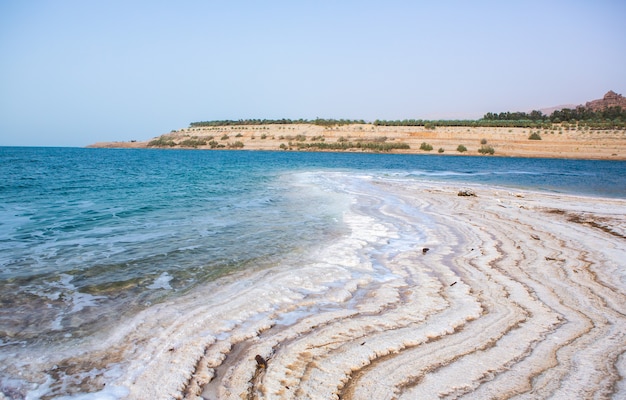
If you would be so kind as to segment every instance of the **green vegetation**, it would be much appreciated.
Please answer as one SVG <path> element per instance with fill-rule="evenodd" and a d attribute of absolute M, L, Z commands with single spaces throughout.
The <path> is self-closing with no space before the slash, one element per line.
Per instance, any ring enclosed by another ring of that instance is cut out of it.
<path fill-rule="evenodd" d="M 289 142 L 289 148 L 294 147 L 301 150 L 304 149 L 333 150 L 346 150 L 357 149 L 381 152 L 388 152 L 395 149 L 410 149 L 409 145 L 405 143 L 380 143 L 363 141 L 351 142 L 346 140 L 333 143 L 321 142 L 313 142 L 309 143 L 297 142 Z M 281 146 L 280 148 L 284 149 L 286 147 Z"/>
<path fill-rule="evenodd" d="M 229 143 L 228 147 L 232 149 L 240 149 L 244 147 L 244 145 L 241 141 L 237 141 L 231 144 Z"/>
<path fill-rule="evenodd" d="M 187 139 L 180 142 L 179 145 L 183 147 L 191 147 L 196 148 L 199 146 L 203 146 L 207 145 L 207 141 L 205 139 L 189 138 L 191 139 Z"/>
<path fill-rule="evenodd" d="M 172 147 L 176 146 L 176 144 L 171 137 L 162 136 L 153 140 L 148 143 L 148 147 Z"/>
<path fill-rule="evenodd" d="M 626 129 L 626 111 L 619 107 L 607 107 L 602 110 L 594 111 L 583 106 L 579 106 L 574 109 L 567 108 L 555 111 L 549 116 L 545 115 L 540 111 L 535 110 L 529 113 L 516 112 L 486 113 L 481 121 L 489 121 L 492 123 L 513 123 L 512 126 L 525 127 L 540 127 L 545 129 L 549 128 L 551 124 L 569 123 L 570 126 L 582 128 L 599 129 Z"/>
<path fill-rule="evenodd" d="M 552 124 L 568 124 L 573 127 L 595 129 L 626 129 L 626 111 L 619 107 L 608 107 L 602 110 L 594 111 L 582 106 L 572 109 L 564 109 L 555 111 L 550 115 L 545 115 L 540 111 L 534 110 L 529 113 L 523 112 L 502 112 L 498 113 L 488 112 L 481 119 L 473 120 L 433 120 L 415 119 L 393 120 L 378 120 L 373 121 L 373 126 L 422 126 L 426 129 L 434 129 L 438 127 L 514 127 L 544 129 L 553 129 Z M 243 126 L 310 124 L 328 127 L 356 124 L 366 124 L 365 120 L 337 119 L 329 119 L 317 118 L 313 120 L 301 119 L 248 119 L 203 121 L 190 123 L 190 128 L 222 127 L 229 126 L 233 129 L 243 129 Z M 253 129 L 266 129 L 265 126 Z"/>
<path fill-rule="evenodd" d="M 444 153 L 445 150 L 443 148 L 439 148 L 438 151 L 438 153 Z"/>
<path fill-rule="evenodd" d="M 619 107 L 610 107 L 595 112 L 583 106 L 579 106 L 575 109 L 564 109 L 555 111 L 549 116 L 545 115 L 540 111 L 535 110 L 529 113 L 517 112 L 486 113 L 481 120 L 432 120 L 410 119 L 390 121 L 386 120 L 375 120 L 373 125 L 380 126 L 423 126 L 427 129 L 433 129 L 438 126 L 447 127 L 513 127 L 545 129 L 550 129 L 555 124 L 568 123 L 579 128 L 602 129 L 626 129 L 626 111 Z"/>
<path fill-rule="evenodd" d="M 493 155 L 495 152 L 494 148 L 492 146 L 483 144 L 478 150 L 479 153 L 484 155 L 486 154 Z"/>
<path fill-rule="evenodd" d="M 420 150 L 429 151 L 433 150 L 433 146 L 425 142 L 422 142 L 420 146 Z"/>
<path fill-rule="evenodd" d="M 460 144 L 457 148 L 457 151 L 461 153 L 466 152 L 467 150 L 467 149 L 464 145 Z"/>
<path fill-rule="evenodd" d="M 199 127 L 208 127 L 231 126 L 258 125 L 277 125 L 306 124 L 312 124 L 322 126 L 335 126 L 355 124 L 363 124 L 367 123 L 363 120 L 337 119 L 327 119 L 317 118 L 313 120 L 300 119 L 296 120 L 288 119 L 281 119 L 277 120 L 271 119 L 250 119 L 228 120 L 203 121 L 190 123 L 190 128 Z"/>
<path fill-rule="evenodd" d="M 538 132 L 534 132 L 529 136 L 529 140 L 542 140 L 542 139 Z"/>

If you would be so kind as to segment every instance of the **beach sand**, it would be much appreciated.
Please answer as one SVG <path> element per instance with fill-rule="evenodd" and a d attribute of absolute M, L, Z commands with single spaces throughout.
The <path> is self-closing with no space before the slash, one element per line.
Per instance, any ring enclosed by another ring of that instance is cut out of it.
<path fill-rule="evenodd" d="M 333 175 L 353 201 L 344 218 L 350 232 L 332 244 L 293 258 L 292 262 L 253 272 L 236 274 L 198 289 L 180 299 L 153 306 L 91 344 L 89 349 L 65 359 L 60 348 L 46 373 L 57 383 L 48 382 L 48 390 L 78 370 L 76 381 L 114 397 L 134 399 L 356 399 L 513 398 L 597 399 L 626 397 L 626 207 L 626 201 L 488 188 L 484 186 L 457 186 Z M 37 353 L 31 359 L 21 354 L 21 362 L 37 365 Z M 461 190 L 476 196 L 458 196 Z"/>

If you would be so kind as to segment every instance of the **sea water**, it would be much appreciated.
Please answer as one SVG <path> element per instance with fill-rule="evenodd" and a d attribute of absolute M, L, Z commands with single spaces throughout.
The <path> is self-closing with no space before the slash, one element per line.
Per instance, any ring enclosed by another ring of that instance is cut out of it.
<path fill-rule="evenodd" d="M 46 349 L 78 347 L 140 312 L 165 301 L 173 301 L 206 284 L 237 273 L 268 268 L 288 262 L 293 264 L 313 251 L 330 244 L 348 233 L 343 217 L 355 198 L 344 189 L 348 181 L 362 191 L 380 190 L 366 182 L 382 180 L 399 184 L 407 180 L 439 181 L 454 185 L 475 184 L 594 196 L 626 198 L 626 162 L 453 156 L 345 153 L 49 148 L 0 148 L 0 365 L 0 393 L 27 397 L 29 383 L 7 357 L 35 348 L 45 360 Z M 287 323 L 295 316 L 285 315 L 278 323 Z"/>

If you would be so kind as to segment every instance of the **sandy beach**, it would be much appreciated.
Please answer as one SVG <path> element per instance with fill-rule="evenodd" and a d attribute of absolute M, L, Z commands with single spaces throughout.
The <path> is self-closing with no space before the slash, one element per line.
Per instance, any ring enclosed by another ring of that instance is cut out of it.
<path fill-rule="evenodd" d="M 300 256 L 294 263 L 227 277 L 175 301 L 152 306 L 80 356 L 62 362 L 96 372 L 89 383 L 98 386 L 97 371 L 105 365 L 117 364 L 112 385 L 100 386 L 103 392 L 130 399 L 413 399 L 460 398 L 604 399 L 626 397 L 626 245 L 626 201 L 468 186 L 346 178 L 338 175 L 327 178 L 341 180 L 353 202 L 344 218 L 351 231 L 334 244 Z"/>
<path fill-rule="evenodd" d="M 495 156 L 516 157 L 534 157 L 588 159 L 626 160 L 626 137 L 621 130 L 591 130 L 562 128 L 557 125 L 552 129 L 455 127 L 438 127 L 431 129 L 417 126 L 413 127 L 375 126 L 371 124 L 357 124 L 329 127 L 325 127 L 309 124 L 284 125 L 236 126 L 184 128 L 156 137 L 172 141 L 174 148 L 187 148 L 210 149 L 208 142 L 212 140 L 225 149 L 237 142 L 242 143 L 244 150 L 279 150 L 288 149 L 298 151 L 297 145 L 317 142 L 332 143 L 343 141 L 381 142 L 389 144 L 407 143 L 410 148 L 405 150 L 391 150 L 396 153 L 456 155 L 478 155 L 483 142 L 493 147 Z M 93 144 L 88 147 L 131 148 L 147 148 L 151 140 L 146 141 L 104 142 Z M 433 146 L 431 151 L 420 150 L 422 142 Z M 531 133 L 538 133 L 542 140 L 529 140 Z M 207 143 L 193 147 L 188 144 L 203 140 Z M 464 145 L 467 151 L 462 153 L 456 151 L 459 145 Z M 349 151 L 364 151 L 360 149 L 353 149 Z"/>

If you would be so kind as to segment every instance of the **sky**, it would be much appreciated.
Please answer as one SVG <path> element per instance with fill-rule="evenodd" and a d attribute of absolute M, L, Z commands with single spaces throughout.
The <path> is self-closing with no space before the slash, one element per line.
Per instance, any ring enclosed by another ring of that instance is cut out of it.
<path fill-rule="evenodd" d="M 101 141 L 147 140 L 197 121 L 256 118 L 279 119 L 319 118 L 356 119 L 478 119 L 487 112 L 526 111 L 564 104 L 580 104 L 602 97 L 609 89 L 626 96 L 626 1 L 621 0 L 401 1 L 304 0 L 300 1 L 152 0 L 0 0 L 0 146 L 82 146 Z"/>

